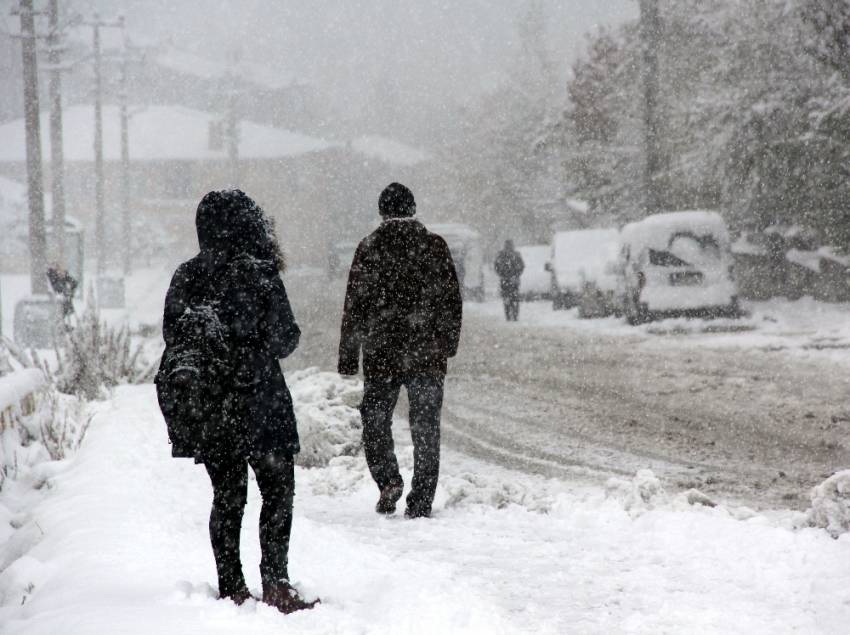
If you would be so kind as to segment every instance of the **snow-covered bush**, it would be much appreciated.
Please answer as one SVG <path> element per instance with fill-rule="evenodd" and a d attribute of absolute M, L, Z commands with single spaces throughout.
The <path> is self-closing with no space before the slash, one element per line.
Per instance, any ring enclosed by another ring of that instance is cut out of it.
<path fill-rule="evenodd" d="M 129 331 L 126 327 L 116 329 L 102 321 L 96 305 L 91 301 L 85 310 L 66 332 L 63 344 L 57 352 L 57 367 L 53 374 L 53 380 L 58 389 L 64 393 L 79 395 L 88 399 L 96 399 L 102 396 L 104 388 L 110 388 L 123 383 L 143 383 L 152 381 L 155 365 L 143 355 L 143 345 L 132 343 Z"/>
<path fill-rule="evenodd" d="M 357 379 L 340 377 L 337 373 L 321 372 L 314 368 L 289 373 L 287 377 L 293 399 L 300 437 L 301 451 L 296 457 L 296 463 L 303 467 L 314 467 L 327 466 L 330 460 L 335 457 L 356 455 L 362 449 L 362 425 L 358 407 L 362 397 L 362 383 Z"/>
<path fill-rule="evenodd" d="M 812 506 L 808 511 L 808 521 L 810 526 L 825 528 L 834 538 L 850 530 L 850 470 L 843 470 L 831 476 L 813 489 L 811 493 Z"/>
<path fill-rule="evenodd" d="M 62 394 L 47 382 L 38 369 L 23 369 L 10 374 L 0 379 L 0 391 L 2 398 L 2 418 L 0 422 L 0 490 L 9 481 L 26 477 L 34 466 L 49 461 L 62 459 L 79 447 L 88 427 L 88 420 L 83 415 L 84 402 L 74 397 Z"/>
<path fill-rule="evenodd" d="M 629 480 L 617 478 L 610 478 L 606 483 L 606 497 L 612 498 L 620 502 L 630 515 L 635 516 L 669 502 L 669 498 L 660 481 L 651 470 L 643 469 L 637 472 L 636 476 Z"/>

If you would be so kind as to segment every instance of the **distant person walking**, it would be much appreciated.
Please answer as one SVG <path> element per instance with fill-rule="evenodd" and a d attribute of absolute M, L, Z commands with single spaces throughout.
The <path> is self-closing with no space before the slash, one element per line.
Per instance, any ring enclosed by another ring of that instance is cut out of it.
<path fill-rule="evenodd" d="M 292 400 L 278 361 L 296 349 L 300 335 L 280 274 L 285 264 L 272 228 L 262 209 L 240 190 L 222 190 L 205 194 L 197 209 L 196 224 L 200 253 L 177 268 L 165 299 L 163 330 L 166 347 L 156 380 L 160 405 L 167 423 L 174 457 L 192 457 L 207 468 L 214 493 L 209 529 L 217 569 L 220 596 L 241 604 L 251 597 L 243 575 L 240 557 L 240 528 L 247 497 L 248 465 L 253 469 L 263 502 L 260 517 L 261 575 L 264 601 L 286 613 L 315 606 L 303 600 L 289 582 L 288 559 L 294 492 L 294 456 L 300 449 Z"/>
<path fill-rule="evenodd" d="M 500 279 L 500 291 L 504 306 L 506 321 L 517 321 L 519 313 L 519 299 L 520 279 L 525 267 L 523 259 L 515 248 L 512 240 L 506 240 L 503 248 L 496 257 L 494 265 L 495 271 Z"/>
<path fill-rule="evenodd" d="M 414 473 L 405 513 L 406 518 L 430 517 L 438 479 L 440 454 L 440 419 L 447 359 L 454 356 L 458 347 L 462 316 L 462 299 L 452 256 L 444 239 L 430 232 L 414 218 L 416 208 L 413 193 L 400 183 L 392 183 L 379 196 L 379 210 L 384 222 L 358 245 L 350 271 L 342 320 L 338 371 L 344 375 L 357 375 L 361 348 L 363 353 L 364 393 L 361 409 L 366 460 L 380 492 L 376 512 L 386 514 L 393 513 L 403 492 L 403 483 L 395 454 L 391 427 L 393 412 L 402 386 L 406 387 L 410 405 L 409 419 L 414 451 Z"/>

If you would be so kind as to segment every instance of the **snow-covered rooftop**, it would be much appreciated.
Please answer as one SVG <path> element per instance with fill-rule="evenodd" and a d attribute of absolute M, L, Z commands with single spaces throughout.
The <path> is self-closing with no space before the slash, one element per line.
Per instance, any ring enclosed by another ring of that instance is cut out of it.
<path fill-rule="evenodd" d="M 412 166 L 425 161 L 431 157 L 425 152 L 407 145 L 396 140 L 376 135 L 365 135 L 351 141 L 351 146 L 353 150 L 368 157 L 380 160 L 386 163 L 403 166 Z"/>
<path fill-rule="evenodd" d="M 226 144 L 218 149 L 210 149 L 210 123 L 222 120 L 220 115 L 179 106 L 152 105 L 140 108 L 131 106 L 129 123 L 130 157 L 134 160 L 212 160 L 227 158 Z M 271 159 L 289 157 L 328 149 L 335 145 L 323 140 L 298 133 L 242 120 L 239 125 L 239 154 L 241 158 L 256 159 Z M 77 105 L 64 110 L 64 154 L 67 161 L 93 161 L 94 115 L 91 105 Z M 0 125 L 0 162 L 25 162 L 25 135 L 23 118 Z M 107 161 L 120 159 L 120 124 L 118 106 L 108 105 L 103 108 L 104 157 Z M 48 112 L 41 113 L 42 155 L 49 158 Z"/>

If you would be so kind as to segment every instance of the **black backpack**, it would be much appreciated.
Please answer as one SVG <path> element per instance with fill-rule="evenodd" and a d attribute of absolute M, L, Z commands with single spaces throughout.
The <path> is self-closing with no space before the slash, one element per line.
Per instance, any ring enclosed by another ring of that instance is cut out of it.
<path fill-rule="evenodd" d="M 158 401 L 166 423 L 174 457 L 198 457 L 205 435 L 205 430 L 220 414 L 229 373 L 229 353 L 225 330 L 217 313 L 215 304 L 191 307 L 185 310 L 176 323 L 175 343 L 165 348 L 155 380 Z"/>

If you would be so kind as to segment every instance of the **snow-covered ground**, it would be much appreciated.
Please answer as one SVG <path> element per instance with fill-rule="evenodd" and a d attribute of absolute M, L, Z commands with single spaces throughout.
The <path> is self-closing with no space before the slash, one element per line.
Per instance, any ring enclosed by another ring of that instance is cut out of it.
<path fill-rule="evenodd" d="M 564 327 L 588 333 L 641 338 L 643 346 L 693 346 L 749 348 L 772 352 L 786 351 L 793 354 L 850 363 L 850 304 L 820 302 L 808 297 L 793 301 L 780 298 L 762 302 L 745 302 L 743 308 L 748 314 L 740 319 L 700 319 L 674 318 L 657 321 L 635 327 L 629 326 L 623 318 L 579 319 L 577 309 L 565 311 L 554 311 L 549 301 L 522 303 L 519 321 L 513 328 L 542 327 Z M 464 310 L 498 319 L 504 317 L 500 301 L 490 301 L 480 304 L 467 304 Z"/>
<path fill-rule="evenodd" d="M 836 540 L 820 529 L 798 528 L 802 514 L 782 511 L 764 517 L 742 509 L 688 505 L 683 495 L 667 497 L 650 476 L 610 483 L 607 490 L 517 474 L 446 451 L 433 519 L 406 521 L 399 516 L 379 517 L 372 510 L 377 495 L 361 455 L 334 458 L 327 467 L 297 470 L 296 510 L 290 568 L 301 590 L 324 600 L 316 610 L 286 617 L 258 602 L 240 607 L 215 599 L 215 573 L 206 530 L 211 490 L 203 468 L 171 457 L 152 386 L 118 388 L 110 401 L 99 404 L 82 447 L 72 459 L 44 464 L 30 475 L 31 482 L 5 488 L 0 497 L 0 631 L 11 634 L 170 633 L 656 633 L 844 633 L 850 618 L 850 541 L 846 535 Z M 319 403 L 334 385 L 330 373 L 303 372 L 290 376 L 300 409 L 320 418 Z M 258 593 L 258 493 L 253 482 L 243 529 L 243 558 L 249 586 Z M 397 425 L 402 468 L 408 483 L 412 461 L 407 430 Z M 337 415 L 352 386 L 336 386 Z"/>

